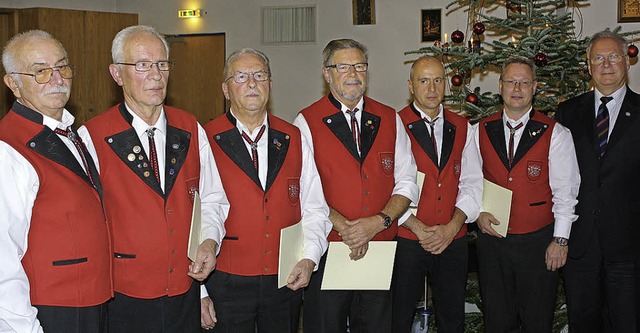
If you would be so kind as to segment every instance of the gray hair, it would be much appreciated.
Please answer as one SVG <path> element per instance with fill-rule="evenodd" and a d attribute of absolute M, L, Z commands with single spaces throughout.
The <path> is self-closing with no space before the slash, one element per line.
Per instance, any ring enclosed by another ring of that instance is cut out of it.
<path fill-rule="evenodd" d="M 19 60 L 21 57 L 21 53 L 19 55 L 20 47 L 23 43 L 27 43 L 37 39 L 44 40 L 51 40 L 55 42 L 63 53 L 65 57 L 68 57 L 67 53 L 63 45 L 48 32 L 41 30 L 31 30 L 17 34 L 10 39 L 5 46 L 2 53 L 2 63 L 6 73 L 17 72 L 22 71 L 19 67 Z M 19 85 L 21 83 L 19 79 L 17 79 Z"/>
<path fill-rule="evenodd" d="M 587 57 L 589 57 L 592 46 L 598 41 L 600 40 L 609 38 L 614 40 L 618 45 L 623 53 L 622 55 L 626 55 L 626 51 L 628 47 L 628 43 L 626 39 L 617 33 L 613 32 L 609 30 L 605 30 L 596 33 L 592 36 L 587 47 Z"/>
<path fill-rule="evenodd" d="M 522 64 L 527 66 L 531 69 L 533 81 L 537 81 L 536 68 L 534 61 L 526 57 L 517 55 L 513 55 L 509 57 L 508 57 L 506 61 L 502 64 L 500 79 L 502 79 L 502 78 L 505 73 L 508 66 L 512 64 Z"/>
<path fill-rule="evenodd" d="M 162 42 L 165 49 L 167 58 L 169 57 L 169 47 L 168 43 L 162 34 L 161 34 L 154 28 L 149 26 L 141 25 L 134 26 L 130 26 L 124 29 L 117 33 L 112 43 L 112 47 L 111 51 L 112 55 L 112 59 L 114 63 L 123 62 L 125 61 L 124 56 L 124 48 L 126 43 L 129 38 L 135 34 L 140 33 L 147 33 L 152 35 L 158 38 Z"/>
<path fill-rule="evenodd" d="M 261 59 L 263 63 L 267 68 L 267 72 L 271 75 L 270 64 L 268 57 L 262 52 L 251 48 L 242 48 L 233 52 L 227 57 L 224 68 L 223 73 L 223 77 L 226 81 L 229 77 L 229 73 L 231 69 L 231 64 L 241 56 L 247 54 L 254 55 Z"/>
<path fill-rule="evenodd" d="M 350 49 L 354 48 L 359 50 L 364 55 L 366 63 L 368 60 L 368 51 L 366 47 L 361 43 L 352 39 L 336 39 L 329 42 L 325 47 L 322 53 L 323 59 L 323 66 L 327 66 L 332 65 L 330 62 L 335 52 L 339 50 Z"/>

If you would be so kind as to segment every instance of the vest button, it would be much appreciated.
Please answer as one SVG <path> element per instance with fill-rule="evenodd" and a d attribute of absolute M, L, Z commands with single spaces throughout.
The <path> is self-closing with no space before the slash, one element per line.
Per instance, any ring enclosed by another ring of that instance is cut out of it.
<path fill-rule="evenodd" d="M 265 219 L 268 220 L 271 218 L 268 216 L 266 216 Z"/>
<path fill-rule="evenodd" d="M 266 255 L 270 254 L 270 251 L 269 250 L 265 250 L 264 253 Z"/>
<path fill-rule="evenodd" d="M 442 200 L 442 197 L 438 197 L 437 200 Z"/>
<path fill-rule="evenodd" d="M 173 273 L 173 268 L 170 268 L 169 271 L 169 273 Z"/>
<path fill-rule="evenodd" d="M 268 202 L 268 198 L 265 198 L 264 202 L 265 201 L 266 204 Z"/>
<path fill-rule="evenodd" d="M 365 211 L 368 211 L 368 207 L 363 207 L 364 212 Z"/>
<path fill-rule="evenodd" d="M 268 267 L 264 267 L 264 271 L 267 272 L 269 271 L 269 268 Z"/>
<path fill-rule="evenodd" d="M 443 186 L 442 185 L 441 183 L 438 183 L 438 186 L 439 188 Z"/>
<path fill-rule="evenodd" d="M 270 236 L 269 232 L 268 234 L 267 232 L 265 235 L 265 238 L 269 238 Z"/>
<path fill-rule="evenodd" d="M 175 250 L 173 248 L 171 251 L 172 256 L 173 255 L 175 254 Z"/>
<path fill-rule="evenodd" d="M 509 182 L 513 181 L 513 178 L 512 177 L 509 177 L 508 181 L 511 181 Z"/>
<path fill-rule="evenodd" d="M 367 179 L 368 177 L 365 173 L 363 176 L 364 179 Z"/>
<path fill-rule="evenodd" d="M 368 195 L 370 193 L 367 191 L 363 191 L 363 193 L 364 195 Z"/>
<path fill-rule="evenodd" d="M 171 214 L 172 212 L 169 208 L 167 211 L 167 214 Z"/>
<path fill-rule="evenodd" d="M 442 212 L 442 210 L 438 210 L 437 213 L 437 214 L 441 214 Z"/>
<path fill-rule="evenodd" d="M 170 231 L 170 234 L 173 234 L 174 232 L 174 231 L 172 228 Z"/>

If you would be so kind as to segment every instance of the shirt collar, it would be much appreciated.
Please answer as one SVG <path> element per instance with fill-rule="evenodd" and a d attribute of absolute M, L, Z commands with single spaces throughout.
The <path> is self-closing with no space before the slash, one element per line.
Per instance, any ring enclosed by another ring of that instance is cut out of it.
<path fill-rule="evenodd" d="M 430 118 L 424 111 L 420 109 L 415 102 L 412 102 L 415 109 L 415 110 L 419 112 L 421 118 L 425 118 L 430 121 L 434 120 Z M 435 117 L 437 121 L 435 122 L 437 123 L 444 118 L 443 115 L 443 111 L 444 109 L 441 103 L 438 107 L 439 109 L 437 116 Z"/>
<path fill-rule="evenodd" d="M 623 86 L 608 96 L 612 97 L 614 99 L 609 103 L 613 102 L 612 104 L 616 104 L 622 101 L 625 97 L 627 88 L 625 84 Z M 594 94 L 596 105 L 600 106 L 601 100 L 600 102 L 601 97 L 606 96 L 596 89 L 594 89 L 595 95 Z M 607 104 L 607 106 L 611 105 L 611 104 Z"/>
<path fill-rule="evenodd" d="M 507 127 L 507 123 L 512 124 L 510 125 L 514 128 L 516 127 L 518 123 L 522 123 L 523 127 L 525 127 L 530 118 L 532 112 L 532 106 L 521 118 L 516 121 L 516 120 L 511 119 L 507 116 L 506 112 L 503 111 L 503 116 L 502 118 L 503 122 L 503 126 Z"/>
<path fill-rule="evenodd" d="M 135 130 L 138 136 L 142 136 L 150 127 L 155 127 L 157 132 L 164 134 L 166 134 L 166 116 L 165 111 L 163 106 L 162 110 L 158 119 L 154 125 L 150 125 L 141 119 L 138 115 L 133 112 L 125 102 L 125 106 L 127 111 L 129 112 L 133 119 L 131 123 L 132 126 Z"/>
<path fill-rule="evenodd" d="M 268 129 L 268 117 L 266 113 L 265 116 L 263 120 L 262 125 L 255 128 L 253 132 L 252 132 L 240 121 L 238 119 L 235 115 L 232 109 L 230 107 L 229 111 L 236 121 L 236 126 L 240 132 L 240 133 L 245 132 L 251 137 L 255 137 L 263 124 L 265 126 L 265 130 Z"/>

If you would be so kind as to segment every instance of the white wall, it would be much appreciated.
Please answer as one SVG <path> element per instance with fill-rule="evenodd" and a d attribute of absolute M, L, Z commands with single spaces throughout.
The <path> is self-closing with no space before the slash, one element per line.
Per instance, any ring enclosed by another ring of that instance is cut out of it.
<path fill-rule="evenodd" d="M 406 62 L 415 59 L 415 55 L 404 56 L 404 51 L 417 49 L 428 44 L 420 42 L 420 9 L 443 8 L 443 31 L 450 35 L 453 30 L 459 29 L 466 32 L 466 13 L 461 9 L 447 16 L 445 7 L 452 0 L 376 0 L 376 25 L 352 26 L 351 0 L 123 0 L 58 0 L 54 3 L 50 0 L 0 0 L 0 7 L 50 7 L 138 13 L 140 23 L 155 26 L 162 32 L 168 34 L 208 33 L 225 32 L 227 54 L 240 47 L 253 47 L 263 51 L 271 58 L 273 77 L 271 112 L 291 121 L 299 110 L 310 104 L 325 94 L 326 90 L 321 73 L 321 51 L 329 40 L 344 37 L 356 39 L 368 46 L 370 67 L 368 95 L 397 109 L 403 107 L 409 98 L 406 86 L 409 66 Z M 318 15 L 318 43 L 313 45 L 269 46 L 260 46 L 260 6 L 266 6 L 316 4 Z M 583 19 L 582 38 L 607 27 L 617 27 L 617 1 L 592 0 L 589 6 L 580 9 Z M 201 8 L 209 12 L 202 19 L 177 19 L 177 9 Z M 630 87 L 640 92 L 639 64 L 635 60 L 630 72 Z M 473 81 L 472 86 L 480 85 L 484 90 L 494 90 L 497 85 L 495 78 L 490 77 L 483 82 Z M 640 23 L 623 23 L 623 31 L 640 30 Z M 218 84 L 210 89 L 221 89 Z"/>

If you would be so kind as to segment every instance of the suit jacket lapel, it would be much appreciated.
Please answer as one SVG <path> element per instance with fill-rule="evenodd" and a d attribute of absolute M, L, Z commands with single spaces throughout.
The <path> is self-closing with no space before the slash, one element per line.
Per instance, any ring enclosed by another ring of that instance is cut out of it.
<path fill-rule="evenodd" d="M 334 114 L 327 117 L 323 118 L 323 121 L 329 129 L 338 139 L 357 161 L 362 161 L 358 153 L 356 145 L 352 138 L 352 133 L 344 115 L 342 111 L 338 111 L 338 112 Z M 361 141 L 365 141 L 363 137 Z"/>
<path fill-rule="evenodd" d="M 168 197 L 174 184 L 178 174 L 186 159 L 190 145 L 191 133 L 169 125 L 169 119 L 167 119 L 165 156 L 165 198 Z"/>
<path fill-rule="evenodd" d="M 288 150 L 290 142 L 290 135 L 279 131 L 269 127 L 268 142 L 267 141 L 268 159 L 268 164 L 267 179 L 265 188 L 265 192 L 269 190 L 271 186 L 274 182 L 285 160 Z"/>
<path fill-rule="evenodd" d="M 360 126 L 361 130 L 361 161 L 365 160 L 369 152 L 375 141 L 380 125 L 380 117 L 367 112 L 363 110 L 361 117 L 361 122 Z M 366 109 L 366 105 L 362 107 Z"/>
<path fill-rule="evenodd" d="M 493 121 L 487 122 L 484 125 L 487 132 L 487 135 L 494 149 L 505 167 L 505 168 L 509 169 L 509 165 L 505 140 L 505 136 L 503 123 L 502 116 L 498 119 Z"/>
<path fill-rule="evenodd" d="M 606 157 L 609 147 L 615 148 L 615 146 L 625 134 L 633 123 L 635 122 L 638 116 L 637 108 L 640 104 L 636 95 L 628 88 L 618 115 L 607 144 L 607 148 L 604 156 Z"/>

